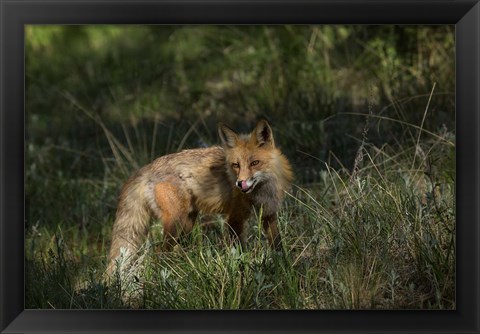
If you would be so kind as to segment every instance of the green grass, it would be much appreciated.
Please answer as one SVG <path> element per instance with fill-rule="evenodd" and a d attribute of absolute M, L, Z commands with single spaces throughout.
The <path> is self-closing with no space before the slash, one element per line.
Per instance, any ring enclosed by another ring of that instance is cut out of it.
<path fill-rule="evenodd" d="M 455 309 L 455 197 L 454 40 L 452 27 L 334 26 L 223 27 L 211 26 L 146 27 L 136 26 L 68 27 L 26 27 L 26 156 L 25 308 L 92 309 L 133 308 L 166 309 Z M 155 221 L 141 261 L 128 280 L 120 279 L 107 286 L 102 282 L 120 188 L 132 172 L 157 156 L 187 148 L 217 144 L 216 123 L 222 121 L 239 130 L 248 130 L 261 115 L 271 119 L 276 142 L 292 163 L 296 177 L 278 216 L 284 251 L 271 251 L 259 225 L 259 212 L 250 219 L 247 247 L 241 251 L 231 244 L 221 216 L 205 216 L 171 253 L 160 252 L 162 224 Z"/>
<path fill-rule="evenodd" d="M 100 197 L 104 189 L 116 192 L 109 179 L 84 184 L 76 182 L 58 184 L 55 200 L 67 203 L 74 198 L 78 207 L 70 206 L 77 219 L 59 212 L 57 228 L 53 232 L 37 223 L 27 232 L 27 305 L 36 308 L 113 308 L 134 307 L 164 309 L 298 309 L 425 308 L 451 309 L 455 307 L 455 240 L 454 171 L 444 166 L 453 166 L 454 149 L 438 140 L 423 141 L 421 150 L 429 154 L 420 158 L 413 147 L 396 150 L 365 145 L 362 161 L 354 176 L 326 165 L 320 176 L 320 181 L 306 186 L 294 184 L 278 217 L 283 239 L 283 252 L 271 252 L 256 220 L 251 220 L 248 247 L 243 252 L 228 243 L 221 219 L 217 217 L 206 217 L 207 225 L 200 224 L 171 254 L 158 252 L 162 229 L 159 223 L 154 224 L 143 262 L 131 280 L 118 282 L 108 287 L 101 282 L 113 218 L 112 212 L 102 215 Z M 79 225 L 66 228 L 65 219 L 75 219 Z"/>

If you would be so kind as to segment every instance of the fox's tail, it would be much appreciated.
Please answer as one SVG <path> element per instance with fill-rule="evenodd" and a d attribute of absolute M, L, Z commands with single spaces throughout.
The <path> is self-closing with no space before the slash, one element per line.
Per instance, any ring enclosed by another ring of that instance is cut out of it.
<path fill-rule="evenodd" d="M 112 278 L 116 272 L 123 273 L 130 267 L 147 235 L 150 221 L 151 213 L 146 196 L 146 192 L 147 186 L 145 181 L 140 178 L 133 179 L 124 186 L 121 193 L 112 234 L 112 238 L 106 273 L 107 278 Z"/>

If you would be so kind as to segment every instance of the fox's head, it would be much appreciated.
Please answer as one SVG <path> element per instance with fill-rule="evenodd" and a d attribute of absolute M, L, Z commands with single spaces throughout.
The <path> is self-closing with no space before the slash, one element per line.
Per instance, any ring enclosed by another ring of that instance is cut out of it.
<path fill-rule="evenodd" d="M 226 153 L 227 167 L 229 171 L 235 178 L 235 186 L 245 193 L 249 193 L 253 191 L 257 185 L 269 179 L 275 163 L 275 154 L 276 152 L 271 128 L 266 120 L 261 120 L 250 134 L 246 135 L 237 133 L 223 124 L 219 124 L 218 131 L 223 146 Z"/>

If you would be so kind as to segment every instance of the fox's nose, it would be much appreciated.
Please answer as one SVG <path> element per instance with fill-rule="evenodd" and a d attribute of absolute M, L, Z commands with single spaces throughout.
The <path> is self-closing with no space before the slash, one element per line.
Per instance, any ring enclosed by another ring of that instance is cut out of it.
<path fill-rule="evenodd" d="M 250 188 L 250 185 L 246 182 L 248 181 L 243 180 L 241 181 L 237 181 L 237 185 L 241 190 L 245 192 L 246 191 Z"/>

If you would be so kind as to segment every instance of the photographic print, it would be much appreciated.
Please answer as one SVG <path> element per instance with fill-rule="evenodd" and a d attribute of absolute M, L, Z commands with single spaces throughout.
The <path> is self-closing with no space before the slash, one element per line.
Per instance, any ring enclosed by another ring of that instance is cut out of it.
<path fill-rule="evenodd" d="M 25 309 L 275 310 L 456 310 L 456 184 L 455 25 L 36 25 L 25 25 Z"/>

